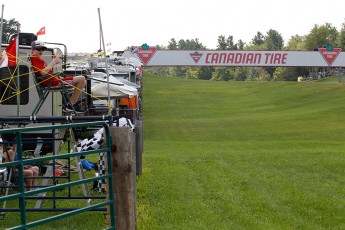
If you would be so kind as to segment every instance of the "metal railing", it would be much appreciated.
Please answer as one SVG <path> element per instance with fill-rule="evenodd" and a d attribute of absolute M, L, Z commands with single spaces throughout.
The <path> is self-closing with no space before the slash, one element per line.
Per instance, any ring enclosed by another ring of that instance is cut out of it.
<path fill-rule="evenodd" d="M 108 229 L 115 229 L 114 199 L 113 194 L 111 155 L 111 141 L 108 124 L 104 121 L 100 121 L 96 122 L 89 122 L 69 124 L 42 126 L 27 128 L 22 128 L 6 129 L 0 130 L 0 136 L 8 134 L 15 134 L 16 152 L 18 155 L 18 160 L 16 161 L 2 163 L 0 168 L 7 167 L 16 167 L 18 176 L 18 191 L 12 194 L 8 194 L 7 196 L 0 197 L 0 202 L 5 202 L 11 200 L 18 200 L 20 216 L 20 224 L 10 229 L 26 229 L 58 220 L 64 218 L 90 211 L 102 207 L 109 207 L 110 213 L 110 217 Z M 75 181 L 70 181 L 65 183 L 52 186 L 48 186 L 30 191 L 25 191 L 24 174 L 24 166 L 27 165 L 38 164 L 44 161 L 54 161 L 58 159 L 64 159 L 101 153 L 106 153 L 108 170 L 104 175 L 87 178 Z M 87 127 L 103 127 L 103 132 L 105 143 L 100 149 L 78 152 L 71 152 L 64 154 L 58 154 L 50 156 L 43 156 L 38 158 L 26 159 L 23 158 L 22 143 L 23 142 L 22 137 L 23 133 L 39 132 L 47 130 L 68 129 Z M 101 180 L 103 179 L 107 179 L 107 187 L 108 199 L 102 202 L 95 204 L 90 204 L 85 207 L 77 208 L 57 215 L 53 215 L 49 217 L 28 223 L 26 215 L 26 209 L 25 204 L 27 199 L 36 194 L 54 191 L 68 187 L 84 184 Z"/>

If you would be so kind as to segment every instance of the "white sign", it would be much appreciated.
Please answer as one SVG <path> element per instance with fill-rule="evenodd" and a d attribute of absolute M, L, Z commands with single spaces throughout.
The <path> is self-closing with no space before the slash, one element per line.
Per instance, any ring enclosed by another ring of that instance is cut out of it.
<path fill-rule="evenodd" d="M 345 67 L 345 52 L 341 52 L 341 48 L 334 48 L 332 55 L 327 54 L 324 50 L 314 51 L 245 51 L 225 50 L 226 51 L 217 50 L 155 50 L 155 52 L 151 52 L 151 56 L 147 58 L 147 62 L 143 62 L 145 66 L 273 66 L 277 67 L 281 66 L 286 67 L 292 66 L 311 67 Z M 132 53 L 126 50 L 122 56 L 139 58 L 138 53 Z"/>

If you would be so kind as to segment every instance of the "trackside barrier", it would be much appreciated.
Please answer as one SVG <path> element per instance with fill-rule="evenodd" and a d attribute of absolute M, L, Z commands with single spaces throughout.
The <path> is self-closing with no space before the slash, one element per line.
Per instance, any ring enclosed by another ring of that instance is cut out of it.
<path fill-rule="evenodd" d="M 1 167 L 17 167 L 18 175 L 18 191 L 15 193 L 0 198 L 0 202 L 5 202 L 11 200 L 18 200 L 20 212 L 20 224 L 10 229 L 26 229 L 51 222 L 64 218 L 90 211 L 98 209 L 98 208 L 108 206 L 108 210 L 111 212 L 108 229 L 115 229 L 115 217 L 114 198 L 112 172 L 111 155 L 111 139 L 108 124 L 104 121 L 99 121 L 97 122 L 89 122 L 57 125 L 43 126 L 28 128 L 17 128 L 0 130 L 0 136 L 8 134 L 15 134 L 16 140 L 16 152 L 18 155 L 18 160 L 11 162 L 1 164 Z M 102 127 L 104 131 L 105 145 L 96 150 L 77 152 L 42 157 L 30 159 L 23 159 L 22 142 L 22 134 L 25 133 L 35 132 L 47 130 L 66 129 L 89 127 L 93 127 L 91 126 Z M 58 159 L 63 159 L 75 157 L 79 157 L 82 155 L 100 154 L 105 152 L 108 159 L 107 163 L 108 171 L 102 176 L 89 178 L 41 188 L 35 189 L 37 190 L 25 191 L 24 176 L 23 166 L 35 164 L 45 161 L 54 161 Z M 86 207 L 72 209 L 64 213 L 53 216 L 28 223 L 26 217 L 26 211 L 25 204 L 28 199 L 34 195 L 46 192 L 54 192 L 61 189 L 77 185 L 81 185 L 101 180 L 102 179 L 107 179 L 108 200 L 92 205 L 91 204 Z"/>

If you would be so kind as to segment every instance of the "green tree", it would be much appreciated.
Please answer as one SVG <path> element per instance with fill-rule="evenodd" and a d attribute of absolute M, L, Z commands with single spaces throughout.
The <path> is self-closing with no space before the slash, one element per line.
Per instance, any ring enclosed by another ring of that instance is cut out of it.
<path fill-rule="evenodd" d="M 197 50 L 206 49 L 206 47 L 201 43 L 200 43 L 198 38 L 194 39 L 190 39 L 192 40 L 186 39 L 188 40 L 182 40 L 184 39 L 179 40 L 178 45 L 178 49 L 181 50 Z"/>
<path fill-rule="evenodd" d="M 282 50 L 284 45 L 284 41 L 280 33 L 279 34 L 276 30 L 270 29 L 267 33 L 264 39 L 264 44 L 261 46 L 264 46 L 266 50 Z M 276 67 L 265 67 L 265 70 L 272 76 L 276 69 Z"/>
<path fill-rule="evenodd" d="M 217 67 L 212 69 L 214 69 L 214 72 L 210 75 L 212 76 L 211 79 L 213 80 L 217 80 L 228 81 L 233 79 L 233 70 L 237 67 L 230 69 L 232 70 L 231 72 L 229 67 Z M 226 40 L 224 35 L 222 35 L 218 37 L 218 42 L 217 49 L 220 50 L 238 50 L 238 44 L 234 44 L 233 38 L 234 37 L 230 35 Z M 240 41 L 239 39 L 239 43 L 243 49 L 244 44 L 241 39 Z"/>
<path fill-rule="evenodd" d="M 218 37 L 218 41 L 217 50 L 238 50 L 238 45 L 234 43 L 233 38 L 233 36 L 228 36 L 228 37 L 225 41 L 225 37 L 226 36 L 222 35 Z"/>
<path fill-rule="evenodd" d="M 297 81 L 298 76 L 305 76 L 309 73 L 308 72 L 307 68 L 299 67 L 277 67 L 276 70 L 273 75 L 273 80 L 280 81 Z"/>
<path fill-rule="evenodd" d="M 245 50 L 264 50 L 267 48 L 264 45 L 264 37 L 262 33 L 261 32 L 257 32 L 257 33 L 251 41 L 251 42 L 244 47 Z"/>
<path fill-rule="evenodd" d="M 270 73 L 269 75 L 263 67 L 247 67 L 247 76 L 246 80 L 249 81 L 270 81 L 272 79 Z"/>
<path fill-rule="evenodd" d="M 9 20 L 3 19 L 2 38 L 2 42 L 4 43 L 8 43 L 8 39 L 11 37 L 9 36 L 18 32 L 20 32 L 20 23 L 13 18 Z"/>
<path fill-rule="evenodd" d="M 342 27 L 339 33 L 338 42 L 337 46 L 343 50 L 345 49 L 345 22 L 343 22 L 342 25 Z"/>
<path fill-rule="evenodd" d="M 187 67 L 182 66 L 180 67 L 174 67 L 174 71 L 172 72 L 174 72 L 174 76 L 184 78 L 186 75 L 186 73 L 188 69 Z"/>
<path fill-rule="evenodd" d="M 203 67 L 199 67 L 198 78 L 199 79 L 206 80 L 210 80 L 212 78 L 212 74 L 214 70 L 214 67 L 201 66 Z"/>
<path fill-rule="evenodd" d="M 233 37 L 234 36 L 228 36 L 227 41 L 228 46 L 228 50 L 238 50 L 237 44 L 234 44 Z"/>
<path fill-rule="evenodd" d="M 282 50 L 282 49 L 284 45 L 284 41 L 280 33 L 276 32 L 278 31 L 271 29 L 267 32 L 267 34 L 264 39 L 264 43 L 267 50 Z"/>
<path fill-rule="evenodd" d="M 294 35 L 296 36 L 292 36 L 288 42 L 287 46 L 287 50 L 306 50 L 305 45 L 305 36 Z"/>
<path fill-rule="evenodd" d="M 226 50 L 227 48 L 227 44 L 225 38 L 225 36 L 224 35 L 220 35 L 218 38 L 218 41 L 217 50 Z"/>
<path fill-rule="evenodd" d="M 213 73 L 212 71 L 212 76 L 211 80 L 220 81 L 228 81 L 233 79 L 233 75 L 230 66 L 229 68 L 223 67 L 215 67 Z"/>
<path fill-rule="evenodd" d="M 177 50 L 178 49 L 178 45 L 176 40 L 174 38 L 170 38 L 172 39 L 168 42 L 169 44 L 167 47 L 168 50 Z"/>
<path fill-rule="evenodd" d="M 186 71 L 186 78 L 193 79 L 210 80 L 212 76 L 213 68 L 214 67 L 188 67 Z"/>
<path fill-rule="evenodd" d="M 248 69 L 245 67 L 237 67 L 236 69 L 235 67 L 234 76 L 234 80 L 239 81 L 245 81 L 247 78 L 247 74 L 248 70 L 247 72 Z"/>
<path fill-rule="evenodd" d="M 336 27 L 334 27 L 329 23 L 324 23 L 326 24 L 320 26 L 318 25 L 314 25 L 314 26 L 310 33 L 306 36 L 305 43 L 305 48 L 308 50 L 314 50 L 325 46 L 329 44 L 335 45 L 337 40 L 338 34 Z"/>
<path fill-rule="evenodd" d="M 198 67 L 190 67 L 186 69 L 185 77 L 189 79 L 198 79 Z"/>
<path fill-rule="evenodd" d="M 244 50 L 244 49 L 245 43 L 241 40 L 242 39 L 238 40 L 237 46 L 238 44 L 238 50 Z"/>
<path fill-rule="evenodd" d="M 257 33 L 252 40 L 252 44 L 256 46 L 259 46 L 263 44 L 264 42 L 264 37 L 262 33 L 258 31 Z"/>
<path fill-rule="evenodd" d="M 288 75 L 289 74 L 288 71 L 287 67 L 277 67 L 273 75 L 273 80 L 278 81 L 283 81 Z"/>

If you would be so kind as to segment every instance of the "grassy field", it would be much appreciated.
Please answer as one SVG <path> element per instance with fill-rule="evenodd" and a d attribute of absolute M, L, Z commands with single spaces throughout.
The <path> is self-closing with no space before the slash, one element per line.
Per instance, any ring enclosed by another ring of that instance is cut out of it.
<path fill-rule="evenodd" d="M 87 200 L 86 198 L 80 199 L 73 199 L 73 197 L 83 196 L 82 185 L 71 186 L 71 189 L 66 188 L 56 191 L 54 196 L 54 192 L 48 192 L 46 196 L 51 198 L 56 197 L 63 197 L 63 199 L 56 198 L 56 200 L 48 199 L 43 200 L 41 208 L 44 209 L 51 209 L 48 211 L 26 211 L 26 217 L 27 223 L 29 223 L 61 214 L 65 212 L 50 211 L 55 208 L 61 209 L 66 208 L 79 208 L 86 207 Z M 38 230 L 48 230 L 57 229 L 61 230 L 78 229 L 104 229 L 107 225 L 105 218 L 105 211 L 93 211 L 71 216 L 70 217 L 40 225 L 34 228 Z M 21 217 L 20 212 L 16 211 L 17 212 L 8 212 L 0 213 L 0 230 L 5 229 L 10 229 L 21 224 Z M 92 204 L 96 204 L 105 201 L 105 194 L 100 193 L 96 190 L 91 190 L 92 182 L 86 185 L 90 191 L 90 195 L 95 197 L 92 200 Z M 19 208 L 19 199 L 8 200 L 5 207 L 3 202 L 0 202 L 1 208 Z M 26 209 L 34 209 L 37 201 L 40 200 L 40 196 L 36 196 L 31 199 L 26 199 L 25 204 Z M 79 180 L 78 172 L 71 172 L 71 181 L 75 181 Z M 88 178 L 94 177 L 94 171 L 85 171 L 85 177 Z M 57 178 L 60 185 L 68 182 L 68 178 Z M 64 145 L 61 153 L 65 154 L 67 152 L 67 145 Z M 94 155 L 87 157 L 89 158 L 93 158 L 93 161 L 97 162 L 98 157 Z M 71 168 L 75 165 L 75 160 L 71 158 Z M 17 192 L 10 189 L 8 194 L 12 194 Z M 0 196 L 5 195 L 5 191 L 0 191 Z M 39 185 L 43 185 L 41 179 L 39 181 Z M 52 185 L 52 180 L 49 180 L 49 185 Z M 62 162 L 68 163 L 64 160 L 60 160 Z M 67 177 L 67 172 L 63 175 Z"/>
<path fill-rule="evenodd" d="M 304 82 L 217 82 L 145 75 L 144 94 L 144 136 L 143 173 L 137 180 L 137 229 L 345 229 L 345 110 L 345 84 L 338 83 L 336 79 L 324 81 Z"/>
<path fill-rule="evenodd" d="M 320 81 L 300 82 L 217 82 L 145 75 L 144 94 L 144 137 L 143 174 L 137 178 L 137 229 L 270 229 L 345 229 L 345 105 L 345 84 L 339 84 L 336 77 Z M 106 227 L 103 212 L 91 212 L 47 224 L 34 229 L 101 229 Z M 0 229 L 5 229 L 18 223 L 20 213 L 7 213 L 5 219 L 0 221 Z M 86 201 L 59 200 L 58 207 L 84 206 Z M 27 213 L 29 222 L 47 216 L 52 213 Z M 78 186 L 73 191 L 80 195 L 82 189 Z M 47 201 L 44 206 L 48 207 L 52 203 Z M 29 201 L 27 205 L 31 207 L 34 201 Z M 66 190 L 57 193 L 65 194 Z"/>

